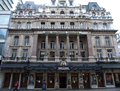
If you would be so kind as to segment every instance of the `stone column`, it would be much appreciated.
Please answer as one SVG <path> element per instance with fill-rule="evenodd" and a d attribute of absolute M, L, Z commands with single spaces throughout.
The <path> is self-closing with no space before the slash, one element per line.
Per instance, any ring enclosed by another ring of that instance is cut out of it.
<path fill-rule="evenodd" d="M 38 43 L 38 35 L 34 35 L 33 42 L 32 55 L 32 57 L 36 58 L 37 56 L 37 51 L 38 47 L 37 49 Z"/>
<path fill-rule="evenodd" d="M 11 74 L 10 81 L 9 88 L 10 90 L 12 86 L 13 76 L 13 71 Z"/>
<path fill-rule="evenodd" d="M 56 36 L 56 56 L 57 58 L 59 54 L 58 49 L 59 43 L 58 45 L 59 40 L 58 33 Z"/>
<path fill-rule="evenodd" d="M 88 49 L 88 53 L 89 57 L 92 56 L 93 56 L 92 44 L 91 35 L 89 33 L 87 36 L 87 41 Z"/>
<path fill-rule="evenodd" d="M 47 54 L 48 46 L 48 34 L 46 34 L 46 38 L 45 45 L 45 55 L 47 58 Z"/>
<path fill-rule="evenodd" d="M 117 42 L 116 36 L 114 34 L 113 39 L 113 43 L 115 50 L 115 56 L 118 57 L 119 57 L 119 52 Z"/>
<path fill-rule="evenodd" d="M 20 85 L 21 81 L 21 77 L 22 73 L 20 71 L 19 79 L 19 83 L 18 90 L 20 88 L 21 84 Z"/>
<path fill-rule="evenodd" d="M 77 45 L 78 53 L 78 57 L 80 57 L 80 45 L 79 34 L 77 36 Z"/>
<path fill-rule="evenodd" d="M 69 34 L 67 34 L 67 57 L 69 57 Z"/>
<path fill-rule="evenodd" d="M 56 52 L 55 61 L 59 62 L 59 53 L 58 49 L 59 43 L 58 45 L 59 41 L 59 35 L 57 33 L 56 38 Z"/>
<path fill-rule="evenodd" d="M 93 55 L 93 51 L 92 46 L 93 48 L 92 44 L 91 35 L 89 33 L 87 36 L 87 42 L 88 50 L 89 62 L 95 62 L 97 60 L 95 60 Z"/>

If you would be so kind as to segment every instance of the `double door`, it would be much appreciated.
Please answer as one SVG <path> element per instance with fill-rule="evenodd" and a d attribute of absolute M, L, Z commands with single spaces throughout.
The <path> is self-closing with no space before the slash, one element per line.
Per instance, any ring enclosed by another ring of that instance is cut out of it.
<path fill-rule="evenodd" d="M 73 89 L 76 88 L 78 88 L 78 73 L 72 73 L 71 76 L 71 84 Z"/>
<path fill-rule="evenodd" d="M 55 78 L 55 74 L 53 73 L 48 73 L 47 78 L 47 88 L 54 88 L 55 82 L 54 84 Z"/>
<path fill-rule="evenodd" d="M 28 77 L 28 75 L 24 74 L 22 74 L 21 81 L 21 87 L 27 87 Z"/>
<path fill-rule="evenodd" d="M 83 82 L 84 88 L 90 88 L 90 84 L 89 73 L 83 73 Z"/>
<path fill-rule="evenodd" d="M 19 75 L 21 74 L 17 73 L 14 73 L 13 76 L 13 80 L 12 87 L 15 87 L 15 84 L 18 80 L 19 82 Z"/>
<path fill-rule="evenodd" d="M 7 73 L 6 72 L 5 77 L 4 87 L 9 87 L 11 75 L 11 73 Z"/>
<path fill-rule="evenodd" d="M 66 88 L 66 73 L 60 73 L 59 76 L 59 84 L 60 88 Z"/>
<path fill-rule="evenodd" d="M 42 88 L 42 86 L 43 74 L 41 73 L 36 73 L 36 83 L 35 87 L 38 88 Z"/>
<path fill-rule="evenodd" d="M 98 86 L 99 87 L 103 87 L 104 85 L 103 74 L 97 74 Z"/>

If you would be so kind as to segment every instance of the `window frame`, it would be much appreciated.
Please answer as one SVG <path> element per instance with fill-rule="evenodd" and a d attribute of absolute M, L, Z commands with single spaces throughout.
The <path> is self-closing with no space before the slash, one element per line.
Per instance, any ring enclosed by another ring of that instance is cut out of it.
<path fill-rule="evenodd" d="M 18 46 L 19 40 L 19 36 L 15 36 L 14 39 L 14 46 Z"/>
<path fill-rule="evenodd" d="M 29 36 L 26 36 L 25 39 L 24 44 L 25 46 L 29 45 Z"/>
<path fill-rule="evenodd" d="M 64 49 L 64 41 L 61 41 L 60 44 L 60 49 Z"/>
<path fill-rule="evenodd" d="M 21 22 L 18 22 L 17 25 L 17 29 L 21 29 Z"/>
<path fill-rule="evenodd" d="M 106 46 L 110 46 L 110 38 L 109 37 L 105 37 Z"/>
<path fill-rule="evenodd" d="M 45 22 L 41 22 L 41 28 L 45 28 Z"/>
<path fill-rule="evenodd" d="M 53 41 L 51 41 L 50 46 L 51 49 L 55 49 L 55 42 Z"/>
<path fill-rule="evenodd" d="M 97 58 L 101 58 L 102 56 L 102 50 L 101 49 L 97 49 Z"/>
<path fill-rule="evenodd" d="M 75 42 L 71 41 L 69 43 L 69 49 L 74 49 L 74 43 Z"/>
<path fill-rule="evenodd" d="M 23 53 L 22 57 L 23 57 L 27 58 L 28 56 L 28 49 L 23 49 Z"/>
<path fill-rule="evenodd" d="M 41 49 L 45 49 L 45 41 L 42 41 L 41 44 Z"/>
<path fill-rule="evenodd" d="M 27 29 L 31 29 L 31 22 L 27 22 Z"/>
<path fill-rule="evenodd" d="M 11 57 L 15 58 L 16 56 L 17 58 L 17 49 L 12 49 L 12 53 Z"/>
<path fill-rule="evenodd" d="M 95 37 L 95 40 L 96 46 L 100 46 L 100 38 L 99 37 Z"/>

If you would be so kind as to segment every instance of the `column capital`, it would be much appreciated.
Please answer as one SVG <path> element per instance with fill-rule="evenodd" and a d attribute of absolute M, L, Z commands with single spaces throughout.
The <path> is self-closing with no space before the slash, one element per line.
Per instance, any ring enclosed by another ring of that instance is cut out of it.
<path fill-rule="evenodd" d="M 50 34 L 47 33 L 44 35 L 48 36 Z"/>
<path fill-rule="evenodd" d="M 66 34 L 68 36 L 71 34 Z"/>

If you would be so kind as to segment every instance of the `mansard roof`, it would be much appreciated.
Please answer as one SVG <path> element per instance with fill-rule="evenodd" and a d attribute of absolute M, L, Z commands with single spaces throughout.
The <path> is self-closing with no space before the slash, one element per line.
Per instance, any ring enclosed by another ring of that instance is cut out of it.
<path fill-rule="evenodd" d="M 95 5 L 97 10 L 101 7 L 96 3 L 98 2 L 89 2 L 87 6 L 86 7 L 86 11 L 90 11 L 93 6 Z"/>

